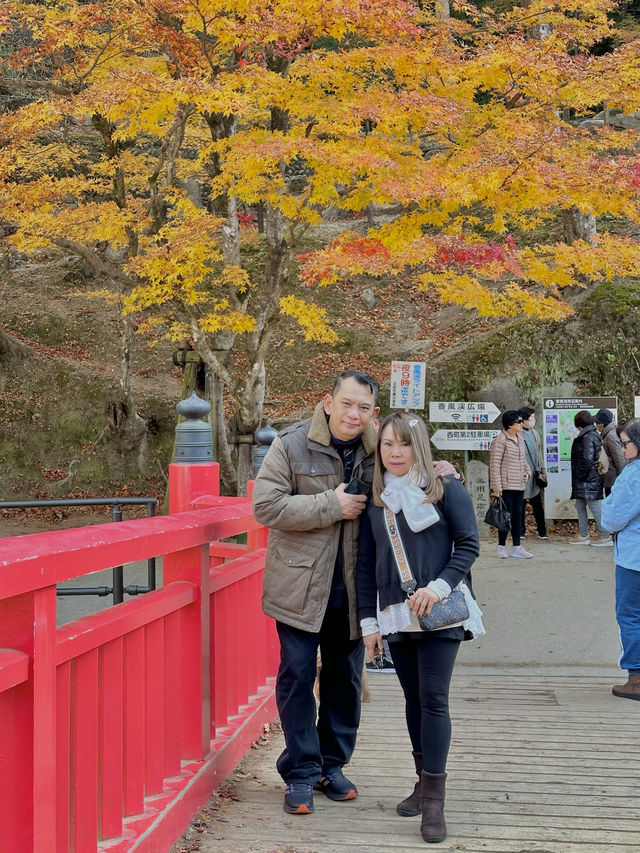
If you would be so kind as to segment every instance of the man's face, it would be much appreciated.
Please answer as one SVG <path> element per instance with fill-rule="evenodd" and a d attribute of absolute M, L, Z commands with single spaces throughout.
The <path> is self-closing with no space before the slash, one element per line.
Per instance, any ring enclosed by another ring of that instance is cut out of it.
<path fill-rule="evenodd" d="M 596 428 L 600 433 L 602 432 L 604 428 L 604 424 L 598 423 L 596 423 Z"/>
<path fill-rule="evenodd" d="M 329 417 L 329 430 L 334 437 L 342 441 L 349 441 L 361 434 L 372 420 L 379 412 L 379 407 L 375 406 L 374 394 L 367 386 L 360 383 L 352 377 L 344 379 L 334 395 L 327 394 L 324 399 L 324 411 Z"/>

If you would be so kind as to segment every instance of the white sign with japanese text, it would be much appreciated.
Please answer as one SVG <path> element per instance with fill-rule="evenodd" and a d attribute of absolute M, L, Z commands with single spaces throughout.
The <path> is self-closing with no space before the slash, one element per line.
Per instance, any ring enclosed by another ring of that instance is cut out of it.
<path fill-rule="evenodd" d="M 501 412 L 493 402 L 459 401 L 443 401 L 441 402 L 430 402 L 429 407 L 429 421 L 436 423 L 493 423 Z"/>
<path fill-rule="evenodd" d="M 575 502 L 571 497 L 571 452 L 573 441 L 580 431 L 574 424 L 575 415 L 582 410 L 588 410 L 593 416 L 601 408 L 609 409 L 617 421 L 617 397 L 577 397 L 543 398 L 543 445 L 544 463 L 547 473 L 548 485 L 544 490 L 544 504 L 545 516 L 549 519 L 561 519 L 576 518 Z"/>
<path fill-rule="evenodd" d="M 491 443 L 500 430 L 458 430 L 438 429 L 431 438 L 431 442 L 439 449 L 460 450 L 473 450 L 478 451 L 489 450 Z"/>
<path fill-rule="evenodd" d="M 426 362 L 392 361 L 391 366 L 390 399 L 390 409 L 409 409 L 413 410 L 425 408 L 425 392 Z"/>

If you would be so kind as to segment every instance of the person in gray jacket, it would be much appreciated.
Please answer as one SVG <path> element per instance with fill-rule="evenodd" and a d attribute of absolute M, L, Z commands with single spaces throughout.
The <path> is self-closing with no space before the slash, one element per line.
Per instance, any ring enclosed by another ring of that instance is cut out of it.
<path fill-rule="evenodd" d="M 524 442 L 525 458 L 532 472 L 530 478 L 526 481 L 523 498 L 521 533 L 521 538 L 525 538 L 526 533 L 525 518 L 525 510 L 527 501 L 531 504 L 539 539 L 548 540 L 543 502 L 543 496 L 541 488 L 537 481 L 536 475 L 542 475 L 546 480 L 546 474 L 539 435 L 534 428 L 536 423 L 535 410 L 529 406 L 524 406 L 518 411 L 523 420 L 523 428 L 522 437 Z"/>
<path fill-rule="evenodd" d="M 604 496 L 608 496 L 616 479 L 627 463 L 615 423 L 613 421 L 613 413 L 608 409 L 600 409 L 594 417 L 594 423 L 600 435 L 604 448 L 609 460 L 609 467 L 603 476 Z"/>
<path fill-rule="evenodd" d="M 332 391 L 317 405 L 312 417 L 283 430 L 273 442 L 261 466 L 254 485 L 253 506 L 255 518 L 270 529 L 263 585 L 263 611 L 275 619 L 282 653 L 276 685 L 276 699 L 286 744 L 276 767 L 287 785 L 283 810 L 296 815 L 313 812 L 313 789 L 321 791 L 334 801 L 352 800 L 358 795 L 356 786 L 341 771 L 353 753 L 360 716 L 361 686 L 364 651 L 359 628 L 355 576 L 360 515 L 364 511 L 373 476 L 379 386 L 368 374 L 348 369 L 337 378 Z M 318 647 L 322 656 L 317 717 L 313 687 L 316 676 Z"/>

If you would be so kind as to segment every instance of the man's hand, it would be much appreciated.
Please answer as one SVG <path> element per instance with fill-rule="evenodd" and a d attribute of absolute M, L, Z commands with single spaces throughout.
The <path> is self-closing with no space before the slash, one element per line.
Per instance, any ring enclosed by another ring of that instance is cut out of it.
<path fill-rule="evenodd" d="M 436 477 L 452 476 L 456 479 L 460 479 L 460 474 L 452 464 L 445 460 L 439 460 L 434 462 L 434 473 Z"/>
<path fill-rule="evenodd" d="M 375 661 L 375 657 L 384 653 L 383 640 L 381 634 L 378 632 L 363 637 L 363 641 L 368 658 L 373 664 Z"/>
<path fill-rule="evenodd" d="M 350 520 L 357 518 L 362 512 L 366 505 L 367 499 L 366 495 L 356 495 L 345 493 L 346 484 L 342 483 L 334 489 L 340 505 L 343 519 Z"/>

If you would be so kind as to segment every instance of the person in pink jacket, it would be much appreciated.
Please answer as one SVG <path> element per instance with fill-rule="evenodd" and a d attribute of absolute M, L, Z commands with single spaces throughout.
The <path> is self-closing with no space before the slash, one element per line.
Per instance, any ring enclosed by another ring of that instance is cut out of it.
<path fill-rule="evenodd" d="M 524 490 L 527 481 L 531 475 L 531 470 L 526 461 L 524 441 L 522 434 L 523 426 L 523 419 L 517 410 L 506 410 L 502 417 L 503 429 L 492 442 L 490 449 L 490 485 L 492 497 L 501 496 L 511 516 L 511 532 L 513 547 L 510 556 L 516 558 L 530 558 L 534 556 L 520 544 Z M 507 532 L 499 532 L 498 557 L 505 558 L 509 556 L 506 549 Z"/>

